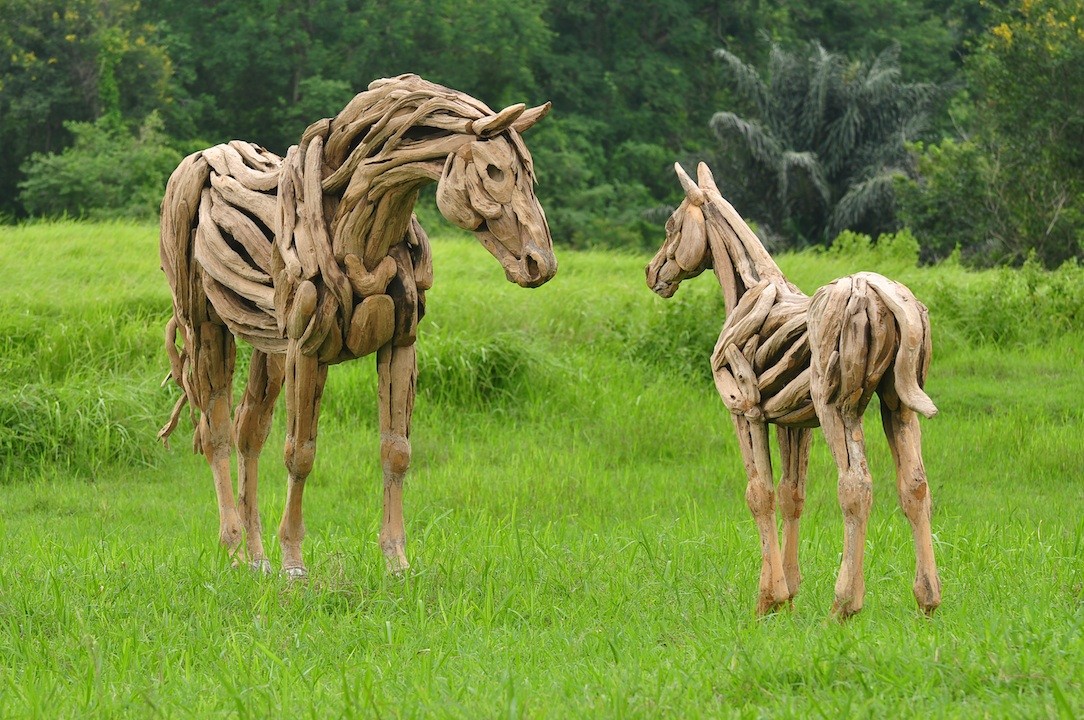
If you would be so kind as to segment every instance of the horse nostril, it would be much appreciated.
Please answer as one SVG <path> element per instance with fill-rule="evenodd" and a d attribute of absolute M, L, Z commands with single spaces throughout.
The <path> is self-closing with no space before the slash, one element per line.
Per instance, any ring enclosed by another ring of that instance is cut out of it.
<path fill-rule="evenodd" d="M 540 264 L 534 252 L 529 251 L 524 258 L 524 270 L 526 275 L 529 280 L 535 280 L 539 278 L 541 274 Z"/>

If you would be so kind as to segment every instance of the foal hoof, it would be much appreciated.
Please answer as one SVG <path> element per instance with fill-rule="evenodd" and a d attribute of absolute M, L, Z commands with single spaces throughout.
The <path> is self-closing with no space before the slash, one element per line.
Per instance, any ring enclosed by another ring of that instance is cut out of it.
<path fill-rule="evenodd" d="M 762 617 L 774 614 L 783 610 L 791 609 L 793 605 L 790 599 L 780 600 L 762 600 L 758 601 L 756 612 L 758 616 Z"/>
<path fill-rule="evenodd" d="M 860 612 L 862 608 L 861 604 L 856 604 L 852 601 L 841 601 L 837 599 L 833 604 L 831 610 L 832 616 L 841 621 L 845 621 Z"/>
<path fill-rule="evenodd" d="M 305 567 L 292 567 L 288 568 L 284 568 L 283 572 L 290 580 L 301 580 L 307 578 L 307 571 Z"/>
<path fill-rule="evenodd" d="M 381 548 L 385 557 L 386 571 L 391 575 L 397 577 L 402 577 L 410 568 L 402 542 L 391 542 L 386 544 L 382 542 Z"/>
<path fill-rule="evenodd" d="M 403 577 L 410 568 L 410 564 L 403 555 L 398 557 L 390 557 L 386 558 L 386 569 L 389 575 L 398 578 Z"/>
<path fill-rule="evenodd" d="M 916 579 L 913 589 L 916 600 L 919 607 L 927 616 L 931 616 L 941 603 L 941 585 L 939 580 L 935 574 L 931 577 L 927 576 L 921 576 Z"/>

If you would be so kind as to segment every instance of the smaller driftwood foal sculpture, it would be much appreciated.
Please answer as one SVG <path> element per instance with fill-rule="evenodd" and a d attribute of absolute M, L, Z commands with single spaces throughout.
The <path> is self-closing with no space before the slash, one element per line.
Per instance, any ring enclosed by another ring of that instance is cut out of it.
<path fill-rule="evenodd" d="M 283 570 L 296 577 L 306 574 L 301 554 L 303 489 L 314 462 L 320 401 L 329 365 L 377 353 L 385 514 L 379 540 L 390 571 L 407 569 L 401 487 L 411 459 L 410 432 L 416 373 L 414 342 L 433 274 L 428 238 L 412 213 L 420 186 L 436 181 L 438 209 L 453 223 L 471 231 L 502 265 L 509 280 L 530 288 L 546 282 L 557 271 L 548 226 L 533 191 L 532 159 L 520 135 L 548 112 L 549 104 L 529 110 L 518 104 L 495 113 L 477 99 L 410 75 L 375 81 L 335 117 L 315 122 L 283 159 L 249 143 L 235 141 L 189 155 L 170 177 L 162 205 L 160 257 L 173 294 L 173 316 L 165 334 L 173 379 L 184 391 L 160 437 L 168 439 L 186 402 L 192 406 L 195 450 L 204 454 L 211 465 L 220 513 L 220 538 L 234 556 L 267 570 L 257 503 L 257 460 L 268 435 L 276 397 L 285 383 L 287 409 L 285 455 L 289 483 L 285 510 L 279 529 Z M 234 421 L 230 423 L 236 335 L 253 345 L 250 376 Z M 234 441 L 238 450 L 238 501 L 234 503 L 229 460 Z"/>
<path fill-rule="evenodd" d="M 698 185 L 678 165 L 674 166 L 687 196 L 666 223 L 666 241 L 646 269 L 648 287 L 663 297 L 671 297 L 681 282 L 712 267 L 722 288 L 727 318 L 710 361 L 716 386 L 733 418 L 748 479 L 746 498 L 758 528 L 763 556 L 757 611 L 764 614 L 791 600 L 799 589 L 798 532 L 803 503 L 812 426 L 821 426 L 839 470 L 838 495 L 845 521 L 842 561 L 835 589 L 834 613 L 845 617 L 861 610 L 864 596 L 863 555 L 873 485 L 865 454 L 862 414 L 875 391 L 880 397 L 881 417 L 896 467 L 899 500 L 912 528 L 917 558 L 914 591 L 919 606 L 929 614 L 940 604 L 941 590 L 934 559 L 930 524 L 931 500 L 922 459 L 918 413 L 930 418 L 937 410 L 922 388 L 932 353 L 926 308 L 902 285 L 871 272 L 840 278 L 807 297 L 788 281 L 753 232 L 720 193 L 706 165 L 698 165 Z M 776 424 L 782 468 L 778 505 L 783 519 L 783 549 L 780 553 L 775 516 L 776 497 L 768 445 L 768 424 Z"/>

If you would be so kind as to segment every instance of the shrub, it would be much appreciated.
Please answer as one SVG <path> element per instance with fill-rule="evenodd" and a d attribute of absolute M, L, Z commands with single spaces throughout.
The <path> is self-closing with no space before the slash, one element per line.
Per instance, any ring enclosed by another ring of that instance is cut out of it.
<path fill-rule="evenodd" d="M 935 262 L 946 258 L 958 247 L 965 262 L 977 265 L 988 265 L 998 261 L 999 255 L 994 239 L 990 163 L 980 148 L 973 142 L 947 139 L 936 145 L 915 144 L 910 147 L 917 171 L 917 179 L 900 178 L 897 185 L 898 210 L 901 221 L 922 238 L 920 258 L 924 262 Z"/>
<path fill-rule="evenodd" d="M 869 235 L 850 231 L 841 232 L 833 241 L 828 251 L 829 256 L 862 262 L 879 268 L 894 267 L 913 267 L 917 265 L 920 253 L 920 243 L 907 228 L 895 233 L 886 233 L 879 236 L 875 243 Z"/>
<path fill-rule="evenodd" d="M 69 122 L 64 125 L 74 137 L 74 144 L 59 153 L 34 153 L 21 168 L 26 178 L 19 183 L 20 201 L 29 214 L 48 217 L 69 216 L 97 219 L 120 218 L 150 219 L 156 217 L 166 180 L 181 158 L 180 153 L 169 146 L 159 117 L 153 113 L 146 118 L 135 135 L 112 116 L 106 116 L 93 123 Z"/>
<path fill-rule="evenodd" d="M 486 339 L 431 336 L 419 348 L 419 365 L 425 368 L 418 377 L 418 392 L 434 402 L 461 408 L 495 410 L 529 393 L 542 379 L 539 371 L 545 362 L 523 336 L 513 333 L 504 333 Z"/>
<path fill-rule="evenodd" d="M 677 373 L 693 381 L 711 383 L 711 371 L 709 359 L 726 317 L 722 295 L 714 283 L 704 283 L 700 286 L 687 283 L 675 296 L 664 302 L 655 303 L 656 309 L 643 324 L 628 324 L 616 330 L 623 335 L 622 343 L 632 358 L 664 370 L 668 373 Z"/>
<path fill-rule="evenodd" d="M 924 297 L 933 313 L 973 345 L 991 344 L 1003 347 L 1043 345 L 1068 333 L 1084 333 L 1084 266 L 1070 260 L 1054 271 L 1046 271 L 1036 256 L 1032 255 L 1019 270 L 1005 267 L 979 274 L 944 275 Z"/>

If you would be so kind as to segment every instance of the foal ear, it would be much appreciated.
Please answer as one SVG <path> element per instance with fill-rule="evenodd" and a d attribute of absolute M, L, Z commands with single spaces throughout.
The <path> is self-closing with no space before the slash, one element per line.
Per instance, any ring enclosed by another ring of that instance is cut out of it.
<path fill-rule="evenodd" d="M 679 163 L 675 163 L 674 168 L 676 173 L 689 201 L 695 205 L 702 205 L 705 199 L 702 190 L 692 180 L 684 170 Z"/>
<path fill-rule="evenodd" d="M 552 102 L 546 102 L 545 104 L 525 110 L 512 124 L 512 128 L 518 132 L 523 133 L 547 115 L 548 115 L 552 107 Z"/>
<path fill-rule="evenodd" d="M 712 173 L 706 162 L 700 162 L 697 169 L 698 175 L 698 184 L 703 189 L 709 189 L 719 192 Z"/>

